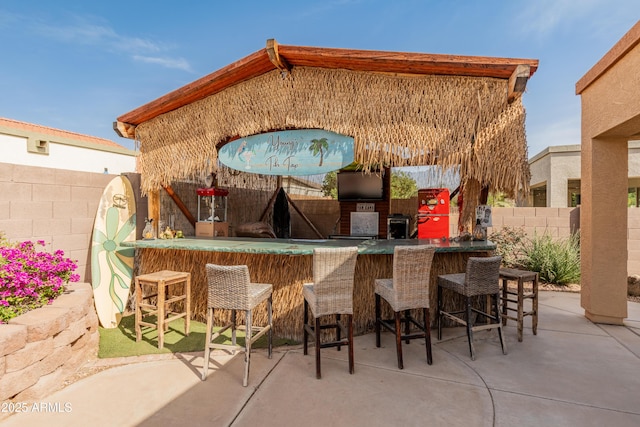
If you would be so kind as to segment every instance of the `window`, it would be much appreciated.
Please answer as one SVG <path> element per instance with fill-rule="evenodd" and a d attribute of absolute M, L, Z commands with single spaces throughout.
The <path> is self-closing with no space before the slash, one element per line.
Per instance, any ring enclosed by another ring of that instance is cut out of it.
<path fill-rule="evenodd" d="M 568 180 L 568 207 L 576 207 L 581 204 L 580 180 Z"/>
<path fill-rule="evenodd" d="M 531 201 L 533 207 L 547 207 L 547 189 L 546 185 L 542 185 L 542 186 L 531 188 Z"/>

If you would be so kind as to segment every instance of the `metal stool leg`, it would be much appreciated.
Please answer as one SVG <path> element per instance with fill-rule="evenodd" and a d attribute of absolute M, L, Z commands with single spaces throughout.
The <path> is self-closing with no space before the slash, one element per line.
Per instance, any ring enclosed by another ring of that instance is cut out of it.
<path fill-rule="evenodd" d="M 306 299 L 304 299 L 303 308 L 304 312 L 303 317 L 303 354 L 306 355 L 308 354 L 308 336 L 309 334 L 307 329 L 308 321 L 308 303 Z"/>
<path fill-rule="evenodd" d="M 439 285 L 437 288 L 437 336 L 438 340 L 442 340 L 442 289 Z"/>
<path fill-rule="evenodd" d="M 498 331 L 502 350 L 503 354 L 507 354 L 506 341 L 503 332 L 503 328 L 501 324 L 501 314 L 500 316 L 498 301 L 499 297 L 499 293 L 492 296 L 494 308 L 496 315 L 495 319 L 498 325 Z"/>
<path fill-rule="evenodd" d="M 245 346 L 245 372 L 243 381 L 243 385 L 245 388 L 248 384 L 248 381 L 250 366 L 251 340 L 252 342 L 252 314 L 251 310 L 246 310 L 246 323 Z"/>
<path fill-rule="evenodd" d="M 431 339 L 430 316 L 430 312 L 429 308 L 423 308 L 423 316 L 425 332 L 425 342 L 427 357 L 427 361 L 428 365 L 432 365 L 432 350 Z"/>
<path fill-rule="evenodd" d="M 349 370 L 350 374 L 354 374 L 354 360 L 353 337 L 353 314 L 347 315 L 348 319 L 348 338 L 349 346 L 348 344 L 349 350 L 348 348 L 349 356 Z"/>
<path fill-rule="evenodd" d="M 466 326 L 469 345 L 470 354 L 472 360 L 475 360 L 475 351 L 473 343 L 472 315 L 472 303 L 470 297 L 466 297 Z"/>
<path fill-rule="evenodd" d="M 315 326 L 314 330 L 315 340 L 315 345 L 316 367 L 316 375 L 317 379 L 321 379 L 321 365 L 320 350 L 321 345 L 320 338 L 321 332 L 320 319 L 315 317 Z"/>
<path fill-rule="evenodd" d="M 375 294 L 375 315 L 376 319 L 375 324 L 376 346 L 378 349 L 381 345 L 381 323 L 380 325 L 381 319 L 381 298 L 379 294 Z"/>
<path fill-rule="evenodd" d="M 401 312 L 395 312 L 395 328 L 397 357 L 398 367 L 399 369 L 403 369 L 402 341 L 402 337 L 401 336 L 402 332 L 401 325 L 402 322 L 401 317 Z"/>
<path fill-rule="evenodd" d="M 268 325 L 269 329 L 268 334 L 268 358 L 271 359 L 272 357 L 272 348 L 273 334 L 272 311 L 272 296 L 270 295 L 267 301 L 268 319 Z"/>

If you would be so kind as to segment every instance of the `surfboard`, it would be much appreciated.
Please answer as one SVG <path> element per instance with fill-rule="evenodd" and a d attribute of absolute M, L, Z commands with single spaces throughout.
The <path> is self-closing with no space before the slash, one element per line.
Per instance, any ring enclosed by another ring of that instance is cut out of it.
<path fill-rule="evenodd" d="M 96 214 L 93 230 L 91 252 L 91 267 L 92 285 L 96 310 L 100 324 L 105 328 L 114 328 L 118 326 L 126 306 L 131 286 L 134 261 L 134 248 L 121 246 L 122 242 L 136 240 L 136 210 L 134 194 L 130 181 L 125 176 L 119 176 L 112 179 L 103 191 Z"/>

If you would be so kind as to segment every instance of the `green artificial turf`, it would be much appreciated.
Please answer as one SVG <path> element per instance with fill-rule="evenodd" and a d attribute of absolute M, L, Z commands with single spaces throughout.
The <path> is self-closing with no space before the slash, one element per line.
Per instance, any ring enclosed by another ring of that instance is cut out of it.
<path fill-rule="evenodd" d="M 206 324 L 192 320 L 190 324 L 190 336 L 184 336 L 184 319 L 178 319 L 169 323 L 169 330 L 164 333 L 164 349 L 158 349 L 157 329 L 142 326 L 142 338 L 140 342 L 136 342 L 135 325 L 135 315 L 130 315 L 122 318 L 118 327 L 111 329 L 99 328 L 100 340 L 98 358 L 109 358 L 155 354 L 204 351 Z M 278 346 L 295 344 L 295 341 L 276 338 L 274 335 L 273 346 Z M 267 336 L 266 334 L 252 345 L 258 348 L 267 346 Z M 219 342 L 225 342 L 225 338 L 230 345 L 230 330 L 226 330 L 223 337 L 218 338 Z M 237 341 L 238 345 L 244 345 L 244 335 L 243 331 L 238 331 Z M 145 317 L 145 321 L 156 322 L 152 315 L 151 317 Z"/>

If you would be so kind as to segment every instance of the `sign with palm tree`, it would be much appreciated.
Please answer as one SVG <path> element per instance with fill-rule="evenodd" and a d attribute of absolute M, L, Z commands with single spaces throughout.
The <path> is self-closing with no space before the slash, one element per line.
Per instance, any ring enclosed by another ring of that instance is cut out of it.
<path fill-rule="evenodd" d="M 311 145 L 309 148 L 310 152 L 311 150 L 314 156 L 320 155 L 320 160 L 318 165 L 320 168 L 323 164 L 323 157 L 325 152 L 328 152 L 329 148 L 329 144 L 326 138 L 322 138 L 318 139 L 311 139 Z"/>
<path fill-rule="evenodd" d="M 270 175 L 286 175 L 299 176 L 321 174 L 340 169 L 352 163 L 354 159 L 353 137 L 348 136 L 321 129 L 297 129 L 282 131 L 270 132 L 248 136 L 232 141 L 219 149 L 218 157 L 221 162 L 230 168 L 246 172 Z"/>

